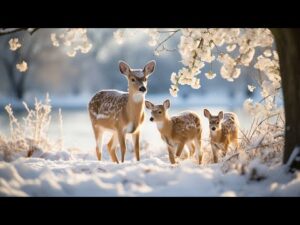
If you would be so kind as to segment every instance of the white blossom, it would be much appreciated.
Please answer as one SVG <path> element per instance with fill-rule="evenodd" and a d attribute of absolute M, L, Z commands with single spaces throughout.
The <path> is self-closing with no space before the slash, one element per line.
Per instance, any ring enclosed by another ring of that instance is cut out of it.
<path fill-rule="evenodd" d="M 18 38 L 13 38 L 9 40 L 10 50 L 15 51 L 22 46 L 21 43 L 20 43 Z"/>
<path fill-rule="evenodd" d="M 176 84 L 178 79 L 178 77 L 176 73 L 174 71 L 171 75 L 171 79 L 170 79 L 172 83 L 172 84 Z"/>
<path fill-rule="evenodd" d="M 68 51 L 67 54 L 69 57 L 75 57 L 76 53 L 76 51 L 72 49 Z"/>
<path fill-rule="evenodd" d="M 199 89 L 201 87 L 200 83 L 200 79 L 194 77 L 192 80 L 191 88 L 192 87 L 194 89 Z"/>
<path fill-rule="evenodd" d="M 170 90 L 169 88 L 170 93 L 173 97 L 177 97 L 177 96 L 179 89 L 177 86 L 173 85 L 172 84 Z"/>
<path fill-rule="evenodd" d="M 160 36 L 158 30 L 159 29 L 148 29 L 144 31 L 149 35 L 150 39 L 148 42 L 149 46 L 156 46 L 158 44 Z"/>
<path fill-rule="evenodd" d="M 255 49 L 253 48 L 249 48 L 245 53 L 241 55 L 240 62 L 241 64 L 245 66 L 249 66 L 249 65 L 253 58 L 255 53 Z"/>
<path fill-rule="evenodd" d="M 273 52 L 274 60 L 277 60 L 278 62 L 279 58 L 277 51 L 274 50 Z"/>
<path fill-rule="evenodd" d="M 260 78 L 258 84 L 261 91 L 261 96 L 265 99 L 261 102 L 255 103 L 251 100 L 245 100 L 244 107 L 254 115 L 260 111 L 265 114 L 269 113 L 275 109 L 275 104 L 272 98 L 279 93 L 281 85 L 281 81 L 278 56 L 276 50 L 273 50 L 274 39 L 270 30 L 265 28 L 245 28 L 241 29 L 237 28 L 212 28 L 208 29 L 204 28 L 199 29 L 189 28 L 180 29 L 181 34 L 178 46 L 178 50 L 180 54 L 183 66 L 177 73 L 173 72 L 170 77 L 171 83 L 170 93 L 174 96 L 177 96 L 179 90 L 178 85 L 188 85 L 196 89 L 201 88 L 199 76 L 203 67 L 217 59 L 221 63 L 220 72 L 221 77 L 226 80 L 232 82 L 241 75 L 241 68 L 254 64 L 254 68 L 260 71 Z M 152 46 L 157 46 L 160 42 L 160 33 L 158 29 L 144 29 L 144 32 L 149 35 L 149 40 L 148 44 Z M 208 79 L 212 79 L 216 77 L 216 73 L 210 71 L 204 74 Z M 262 54 L 254 58 L 257 49 L 262 50 Z M 249 84 L 248 89 L 251 93 L 256 87 Z M 157 56 L 163 49 L 155 52 Z M 225 47 L 227 52 L 223 53 Z"/>
<path fill-rule="evenodd" d="M 119 29 L 113 33 L 113 35 L 115 39 L 118 44 L 123 44 L 124 40 L 124 36 L 125 30 L 121 29 Z"/>
<path fill-rule="evenodd" d="M 208 79 L 214 79 L 216 77 L 216 73 L 213 73 L 212 71 L 208 71 L 210 72 L 205 73 L 205 75 L 207 78 Z"/>
<path fill-rule="evenodd" d="M 81 28 L 74 28 L 70 29 L 64 29 L 54 33 L 51 33 L 50 38 L 52 42 L 53 46 L 59 47 L 57 46 L 63 45 L 65 51 L 68 56 L 73 57 L 77 54 L 78 51 L 85 54 L 89 52 L 91 50 L 92 46 L 87 36 L 87 29 Z"/>
<path fill-rule="evenodd" d="M 16 68 L 21 72 L 23 72 L 27 71 L 28 67 L 27 63 L 23 60 L 21 63 L 16 64 Z"/>
<path fill-rule="evenodd" d="M 58 47 L 59 45 L 59 43 L 56 37 L 56 33 L 51 33 L 51 36 L 50 36 L 53 46 Z"/>
<path fill-rule="evenodd" d="M 276 88 L 270 80 L 265 80 L 262 82 L 261 89 L 262 87 L 261 95 L 264 97 L 266 97 L 270 95 L 274 95 L 276 92 Z"/>
<path fill-rule="evenodd" d="M 231 52 L 235 50 L 237 45 L 235 44 L 231 44 L 227 46 L 226 49 L 228 52 Z"/>
<path fill-rule="evenodd" d="M 253 92 L 256 87 L 252 85 L 248 85 L 248 90 L 251 92 Z"/>
<path fill-rule="evenodd" d="M 270 49 L 266 49 L 263 53 L 265 57 L 271 57 L 272 55 L 272 51 Z"/>
<path fill-rule="evenodd" d="M 253 99 L 249 98 L 250 99 L 245 100 L 243 105 L 245 110 L 251 115 L 253 116 L 257 116 L 261 113 L 264 112 L 264 106 L 260 103 L 255 103 L 254 104 Z"/>

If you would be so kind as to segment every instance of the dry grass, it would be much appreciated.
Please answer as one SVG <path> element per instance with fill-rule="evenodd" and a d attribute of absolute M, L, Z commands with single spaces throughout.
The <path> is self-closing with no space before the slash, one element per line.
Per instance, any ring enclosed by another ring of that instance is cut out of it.
<path fill-rule="evenodd" d="M 62 133 L 62 118 L 61 111 L 59 111 L 59 120 L 61 129 L 59 141 L 53 142 L 48 138 L 48 131 L 51 121 L 51 107 L 49 95 L 47 94 L 44 102 L 35 99 L 34 109 L 30 109 L 24 101 L 23 104 L 27 112 L 27 116 L 22 118 L 21 122 L 14 116 L 13 110 L 10 104 L 5 107 L 5 109 L 8 114 L 9 119 L 10 123 L 10 133 L 8 137 L 0 136 L 0 151 L 3 155 L 4 160 L 11 161 L 14 157 L 18 156 L 31 157 L 34 152 L 39 149 L 43 151 L 50 151 L 63 148 Z"/>
<path fill-rule="evenodd" d="M 258 159 L 262 163 L 268 166 L 276 164 L 281 163 L 282 158 L 283 154 L 284 142 L 284 112 L 280 112 L 275 114 L 262 118 L 255 117 L 252 122 L 250 129 L 245 131 L 240 130 L 240 146 L 238 150 L 233 152 L 229 154 L 223 159 L 222 166 L 222 170 L 226 172 L 232 169 L 236 169 L 242 174 L 244 174 L 246 169 L 250 162 Z"/>

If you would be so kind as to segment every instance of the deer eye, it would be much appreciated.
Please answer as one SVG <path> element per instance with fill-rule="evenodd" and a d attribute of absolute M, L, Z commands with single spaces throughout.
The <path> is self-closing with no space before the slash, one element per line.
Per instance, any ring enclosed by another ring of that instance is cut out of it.
<path fill-rule="evenodd" d="M 135 79 L 133 78 L 130 80 L 133 82 L 135 82 Z"/>
<path fill-rule="evenodd" d="M 161 114 L 163 112 L 160 111 L 157 113 Z"/>

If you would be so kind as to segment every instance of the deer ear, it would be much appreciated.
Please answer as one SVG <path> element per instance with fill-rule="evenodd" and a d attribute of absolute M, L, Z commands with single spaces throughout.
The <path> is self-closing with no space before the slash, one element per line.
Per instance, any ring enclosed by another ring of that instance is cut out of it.
<path fill-rule="evenodd" d="M 222 120 L 224 115 L 223 112 L 224 111 L 220 111 L 218 115 L 220 121 L 221 120 Z"/>
<path fill-rule="evenodd" d="M 163 105 L 165 109 L 168 109 L 170 106 L 170 99 L 169 101 L 168 99 L 164 101 Z"/>
<path fill-rule="evenodd" d="M 119 62 L 119 68 L 121 73 L 127 76 L 129 75 L 130 70 L 131 70 L 129 65 L 125 62 L 121 60 Z"/>
<path fill-rule="evenodd" d="M 151 75 L 154 71 L 156 64 L 155 60 L 152 60 L 148 62 L 145 66 L 143 70 L 144 76 L 147 77 Z"/>
<path fill-rule="evenodd" d="M 149 101 L 146 100 L 145 103 L 146 108 L 150 110 L 152 110 L 154 108 L 154 104 L 153 104 Z"/>
<path fill-rule="evenodd" d="M 210 110 L 204 109 L 204 116 L 209 119 L 210 119 L 211 115 L 209 111 Z"/>

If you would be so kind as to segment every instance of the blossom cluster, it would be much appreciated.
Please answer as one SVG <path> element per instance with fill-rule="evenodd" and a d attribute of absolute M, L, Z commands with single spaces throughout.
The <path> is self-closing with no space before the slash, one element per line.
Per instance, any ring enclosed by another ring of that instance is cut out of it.
<path fill-rule="evenodd" d="M 87 53 L 91 50 L 92 46 L 87 36 L 87 29 L 79 28 L 73 28 L 71 29 L 63 29 L 53 33 L 52 32 L 50 37 L 53 45 L 53 46 L 58 47 L 62 45 L 63 45 L 66 50 L 66 54 L 70 57 L 72 57 L 76 56 L 77 52 L 86 53 Z"/>

